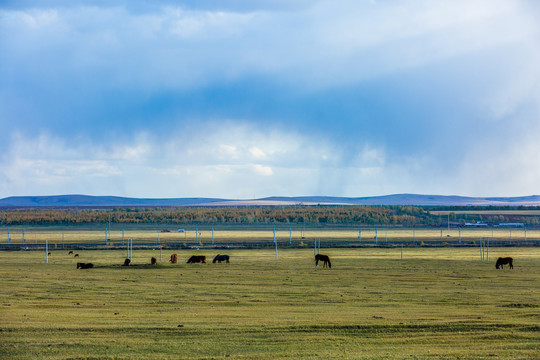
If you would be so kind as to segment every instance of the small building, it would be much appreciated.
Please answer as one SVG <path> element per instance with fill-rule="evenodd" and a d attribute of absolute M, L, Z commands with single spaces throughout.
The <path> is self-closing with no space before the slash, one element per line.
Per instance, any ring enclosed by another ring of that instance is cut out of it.
<path fill-rule="evenodd" d="M 524 224 L 522 223 L 499 223 L 498 227 L 524 227 Z"/>
<path fill-rule="evenodd" d="M 467 221 L 464 225 L 464 226 L 471 227 L 487 227 L 488 225 L 487 223 L 479 222 L 472 223 L 468 222 Z"/>

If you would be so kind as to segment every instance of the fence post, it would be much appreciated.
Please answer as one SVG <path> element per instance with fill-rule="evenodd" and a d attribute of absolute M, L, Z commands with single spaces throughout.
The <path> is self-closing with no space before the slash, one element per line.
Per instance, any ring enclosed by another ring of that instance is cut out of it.
<path fill-rule="evenodd" d="M 292 228 L 290 228 L 290 244 L 292 247 Z"/>

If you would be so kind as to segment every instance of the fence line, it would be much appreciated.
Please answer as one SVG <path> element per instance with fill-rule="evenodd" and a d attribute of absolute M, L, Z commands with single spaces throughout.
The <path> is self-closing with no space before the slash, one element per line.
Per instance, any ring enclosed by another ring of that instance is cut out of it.
<path fill-rule="evenodd" d="M 311 248 L 311 244 L 301 242 L 277 241 L 245 242 L 226 242 L 202 244 L 195 242 L 185 243 L 187 242 L 163 242 L 159 245 L 154 242 L 148 243 L 146 242 L 132 243 L 133 248 L 140 249 L 172 249 L 257 249 L 272 248 L 276 247 L 285 249 L 290 248 L 294 249 Z M 361 243 L 357 241 L 320 241 L 318 246 L 322 248 L 389 248 L 410 247 L 454 247 L 473 248 L 481 246 L 481 241 L 474 243 L 457 243 L 459 242 L 446 243 L 438 241 L 404 241 L 400 242 L 368 241 L 362 241 Z M 109 245 L 93 243 L 64 243 L 64 244 L 52 246 L 48 244 L 49 251 L 60 250 L 115 250 L 126 249 L 126 245 Z M 529 240 L 525 241 L 490 241 L 490 247 L 521 247 L 540 246 L 540 240 Z M 0 244 L 0 250 L 45 250 L 46 243 L 38 243 L 12 244 Z"/>

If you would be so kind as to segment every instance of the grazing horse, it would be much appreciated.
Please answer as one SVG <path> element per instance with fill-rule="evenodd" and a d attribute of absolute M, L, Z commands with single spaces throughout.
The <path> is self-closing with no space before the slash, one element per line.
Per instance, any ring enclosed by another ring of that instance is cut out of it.
<path fill-rule="evenodd" d="M 155 257 L 151 257 L 151 265 L 156 265 L 157 263 L 157 259 Z"/>
<path fill-rule="evenodd" d="M 508 264 L 509 264 L 510 269 L 513 269 L 513 258 L 509 257 L 504 257 L 506 258 L 499 257 L 497 260 L 496 265 L 495 265 L 498 270 L 500 266 L 501 269 L 503 269 L 503 265 Z"/>
<path fill-rule="evenodd" d="M 69 255 L 73 254 L 73 251 L 69 251 L 68 254 Z"/>
<path fill-rule="evenodd" d="M 89 269 L 94 267 L 93 263 L 82 263 L 78 262 L 77 265 L 77 269 Z"/>
<path fill-rule="evenodd" d="M 126 258 L 123 265 L 121 266 L 129 266 L 131 262 L 132 261 L 128 258 Z"/>
<path fill-rule="evenodd" d="M 79 256 L 78 252 L 77 254 L 74 254 L 74 257 L 79 257 Z"/>
<path fill-rule="evenodd" d="M 325 267 L 328 265 L 329 268 L 331 268 L 331 263 L 329 257 L 326 255 L 319 254 L 315 255 L 315 260 L 316 266 L 318 266 L 318 262 L 321 261 L 323 261 L 323 267 Z"/>
<path fill-rule="evenodd" d="M 213 259 L 213 263 L 216 263 L 216 261 L 220 263 L 223 261 L 226 261 L 226 263 L 229 263 L 229 256 L 227 255 L 219 255 L 219 254 Z"/>
<path fill-rule="evenodd" d="M 192 255 L 187 262 L 188 264 L 191 263 L 206 263 L 206 256 L 202 256 Z"/>
<path fill-rule="evenodd" d="M 173 264 L 177 263 L 178 258 L 177 255 L 178 254 L 172 254 L 170 260 L 171 263 Z"/>

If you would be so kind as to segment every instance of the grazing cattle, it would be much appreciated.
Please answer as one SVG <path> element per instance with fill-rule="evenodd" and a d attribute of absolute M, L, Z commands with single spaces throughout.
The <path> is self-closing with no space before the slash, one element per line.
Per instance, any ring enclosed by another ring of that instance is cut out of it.
<path fill-rule="evenodd" d="M 79 257 L 79 256 L 78 252 L 77 254 L 74 254 L 74 257 Z"/>
<path fill-rule="evenodd" d="M 69 251 L 68 254 L 69 255 L 73 254 L 73 251 Z"/>
<path fill-rule="evenodd" d="M 177 254 L 172 254 L 170 260 L 170 261 L 172 264 L 176 264 L 178 260 Z"/>
<path fill-rule="evenodd" d="M 132 261 L 128 258 L 126 258 L 123 265 L 121 266 L 129 266 L 131 262 Z"/>
<path fill-rule="evenodd" d="M 499 257 L 497 260 L 496 265 L 496 269 L 499 269 L 499 266 L 502 270 L 503 269 L 503 265 L 508 264 L 511 270 L 512 268 L 513 270 L 513 258 L 509 257 L 504 257 L 506 258 Z"/>
<path fill-rule="evenodd" d="M 188 264 L 191 263 L 206 263 L 206 256 L 201 256 L 193 255 L 195 256 L 191 256 L 187 262 Z"/>
<path fill-rule="evenodd" d="M 51 255 L 51 252 L 48 252 L 48 255 Z"/>
<path fill-rule="evenodd" d="M 323 261 L 323 267 L 329 266 L 327 267 L 331 268 L 331 263 L 329 258 L 327 255 L 317 254 L 315 257 L 316 266 L 318 266 L 318 262 L 321 261 Z"/>
<path fill-rule="evenodd" d="M 94 267 L 93 263 L 82 263 L 78 262 L 77 265 L 77 269 L 89 269 Z"/>
<path fill-rule="evenodd" d="M 151 257 L 151 265 L 156 265 L 157 263 L 157 259 L 155 257 Z"/>
<path fill-rule="evenodd" d="M 219 255 L 219 254 L 213 259 L 213 263 L 216 263 L 216 261 L 220 263 L 223 261 L 226 261 L 226 263 L 229 263 L 229 256 L 227 255 Z"/>

